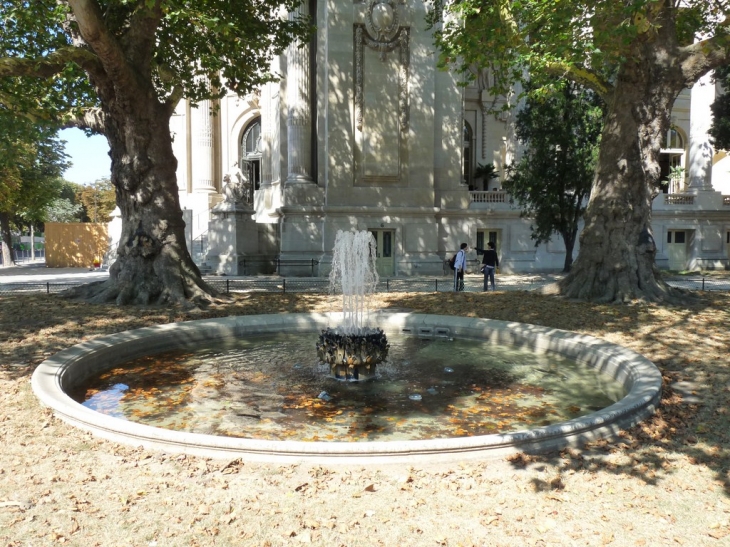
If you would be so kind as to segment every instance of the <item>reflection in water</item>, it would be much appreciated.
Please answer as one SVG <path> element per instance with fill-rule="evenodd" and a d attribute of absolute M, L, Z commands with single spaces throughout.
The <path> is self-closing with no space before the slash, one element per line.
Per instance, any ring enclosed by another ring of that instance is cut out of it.
<path fill-rule="evenodd" d="M 337 381 L 329 375 L 329 365 L 318 363 L 315 348 L 316 334 L 286 334 L 220 342 L 194 353 L 175 351 L 136 359 L 93 378 L 75 392 L 75 399 L 96 411 L 141 423 L 169 429 L 243 438 L 316 441 L 380 441 L 459 437 L 513 431 L 565 421 L 611 404 L 625 395 L 619 385 L 565 359 L 469 340 L 428 340 L 415 337 L 390 336 L 390 357 L 377 368 L 377 377 L 369 382 L 352 383 Z"/>

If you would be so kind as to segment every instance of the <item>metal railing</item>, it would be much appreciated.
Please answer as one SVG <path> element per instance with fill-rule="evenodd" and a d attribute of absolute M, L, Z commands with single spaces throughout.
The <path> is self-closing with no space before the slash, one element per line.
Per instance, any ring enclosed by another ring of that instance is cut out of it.
<path fill-rule="evenodd" d="M 29 249 L 17 249 L 14 251 L 15 255 L 15 263 L 22 263 L 31 261 L 35 259 L 36 260 L 41 261 L 45 259 L 45 247 L 40 248 L 36 248 L 33 252 Z M 0 251 L 0 265 L 3 265 L 3 257 Z"/>
<path fill-rule="evenodd" d="M 205 281 L 218 292 L 226 294 L 239 293 L 306 293 L 325 294 L 329 293 L 329 280 L 325 278 L 284 278 L 278 277 L 228 278 L 217 276 L 205 276 Z M 380 293 L 426 292 L 453 292 L 453 277 L 447 276 L 426 278 L 391 278 L 381 279 L 376 289 Z M 0 294 L 33 293 L 57 294 L 84 283 L 85 282 L 30 282 L 0 283 Z M 556 278 L 546 275 L 505 277 L 497 280 L 497 291 L 529 291 L 537 289 L 554 282 Z M 730 278 L 725 279 L 702 277 L 697 277 L 667 280 L 671 286 L 694 291 L 730 291 Z M 483 287 L 483 277 L 472 275 L 465 278 L 465 292 L 481 292 Z"/>

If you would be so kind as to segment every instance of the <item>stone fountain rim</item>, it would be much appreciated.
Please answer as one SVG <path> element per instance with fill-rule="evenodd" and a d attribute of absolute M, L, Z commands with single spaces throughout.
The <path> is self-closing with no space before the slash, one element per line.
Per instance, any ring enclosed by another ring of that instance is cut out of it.
<path fill-rule="evenodd" d="M 420 314 L 379 312 L 370 314 L 370 322 L 382 328 L 387 333 L 408 331 L 415 336 L 484 339 L 493 343 L 520 345 L 539 353 L 548 352 L 563 355 L 601 371 L 624 384 L 627 394 L 623 399 L 604 409 L 561 423 L 532 429 L 482 436 L 400 441 L 336 442 L 275 441 L 226 437 L 175 431 L 135 423 L 97 413 L 72 400 L 65 392 L 91 375 L 134 357 L 181 347 L 195 347 L 204 341 L 228 337 L 287 332 L 316 332 L 337 323 L 342 313 L 273 314 L 206 319 L 153 326 L 104 336 L 65 349 L 40 364 L 32 375 L 32 389 L 42 404 L 49 407 L 64 421 L 112 441 L 175 453 L 184 453 L 213 458 L 239 458 L 257 461 L 332 463 L 417 461 L 496 457 L 515 452 L 542 453 L 580 445 L 600 438 L 615 439 L 620 430 L 637 424 L 655 411 L 661 396 L 661 374 L 652 362 L 630 349 L 590 336 L 541 326 L 488 319 Z"/>

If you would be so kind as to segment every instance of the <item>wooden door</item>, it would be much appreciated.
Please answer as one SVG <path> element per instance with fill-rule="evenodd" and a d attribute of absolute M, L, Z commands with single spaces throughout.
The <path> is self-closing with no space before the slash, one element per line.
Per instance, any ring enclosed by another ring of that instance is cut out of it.
<path fill-rule="evenodd" d="M 381 278 L 390 277 L 394 275 L 394 268 L 395 264 L 394 257 L 395 230 L 388 230 L 374 229 L 370 231 L 376 239 L 376 266 L 378 274 Z"/>

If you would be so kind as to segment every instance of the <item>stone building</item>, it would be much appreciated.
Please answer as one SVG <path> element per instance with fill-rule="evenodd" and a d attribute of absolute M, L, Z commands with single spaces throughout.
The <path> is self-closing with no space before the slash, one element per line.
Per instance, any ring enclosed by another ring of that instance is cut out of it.
<path fill-rule="evenodd" d="M 458 75 L 437 70 L 432 36 L 425 26 L 426 5 L 419 0 L 335 0 L 326 3 L 313 0 L 299 8 L 302 14 L 315 14 L 318 33 L 305 47 L 291 47 L 271 68 L 283 77 L 246 99 L 230 94 L 217 103 L 182 104 L 171 121 L 178 166 L 178 181 L 193 253 L 218 273 L 241 275 L 275 270 L 284 275 L 327 275 L 337 229 L 371 230 L 377 239 L 380 276 L 443 274 L 445 258 L 453 254 L 461 242 L 482 246 L 489 240 L 495 240 L 504 272 L 554 271 L 562 268 L 565 253 L 560 237 L 536 248 L 530 237 L 530 226 L 501 189 L 506 167 L 520 153 L 514 134 L 514 113 L 490 114 L 491 108 L 509 99 L 491 95 L 488 76 L 466 87 L 458 86 Z M 715 86 L 707 80 L 680 95 L 673 112 L 673 128 L 667 137 L 661 163 L 667 176 L 674 173 L 668 192 L 655 198 L 653 221 L 659 267 L 677 269 L 726 267 L 730 248 L 730 194 L 730 158 L 710 148 L 707 132 Z M 492 163 L 500 176 L 487 182 L 475 177 L 478 165 Z M 246 188 L 225 196 L 225 181 Z"/>

